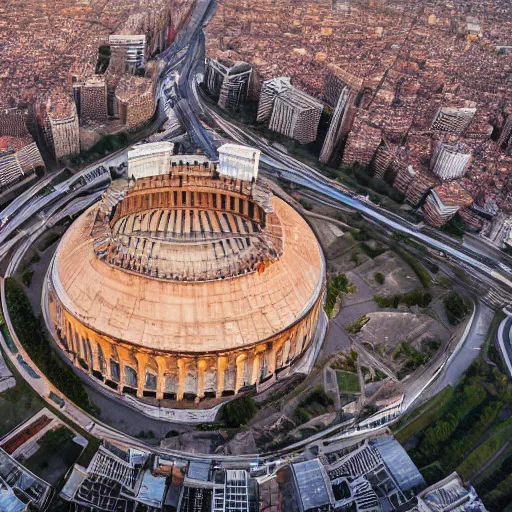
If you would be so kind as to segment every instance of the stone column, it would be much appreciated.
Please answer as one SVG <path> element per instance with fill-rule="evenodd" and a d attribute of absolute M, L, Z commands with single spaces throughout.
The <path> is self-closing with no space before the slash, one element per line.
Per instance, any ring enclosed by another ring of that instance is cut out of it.
<path fill-rule="evenodd" d="M 158 366 L 157 381 L 156 396 L 157 400 L 162 400 L 165 387 L 165 375 L 164 375 L 166 367 L 166 359 L 162 356 L 156 356 L 155 359 Z"/>
<path fill-rule="evenodd" d="M 275 373 L 276 369 L 276 351 L 274 346 L 273 344 L 268 353 L 268 374 L 271 375 Z"/>
<path fill-rule="evenodd" d="M 185 361 L 183 358 L 179 358 L 177 362 L 178 370 L 178 381 L 177 400 L 179 401 L 183 400 L 184 393 L 185 379 L 186 368 Z"/>
<path fill-rule="evenodd" d="M 247 356 L 246 354 L 240 354 L 236 359 L 236 365 L 235 388 L 235 393 L 238 393 L 239 389 L 244 386 L 245 367 Z"/>
<path fill-rule="evenodd" d="M 261 357 L 259 352 L 256 352 L 254 355 L 252 367 L 251 382 L 250 380 L 251 385 L 252 385 L 256 384 L 259 380 L 259 376 L 261 364 Z"/>
<path fill-rule="evenodd" d="M 216 394 L 217 398 L 221 397 L 224 390 L 225 382 L 225 373 L 227 365 L 227 358 L 224 356 L 219 356 L 217 360 L 217 389 Z"/>
<path fill-rule="evenodd" d="M 142 398 L 144 389 L 145 381 L 145 372 L 146 364 L 148 360 L 148 356 L 145 354 L 137 352 L 135 355 L 137 362 L 137 392 L 136 396 L 139 398 Z"/>
<path fill-rule="evenodd" d="M 207 368 L 207 364 L 205 360 L 199 360 L 197 364 L 197 391 L 196 396 L 198 401 L 204 397 L 204 386 L 205 372 Z"/>
<path fill-rule="evenodd" d="M 112 351 L 110 343 L 106 342 L 99 337 L 98 342 L 102 350 L 103 356 L 105 360 L 105 370 L 104 374 L 106 379 L 112 381 L 111 366 L 110 362 L 112 355 Z"/>

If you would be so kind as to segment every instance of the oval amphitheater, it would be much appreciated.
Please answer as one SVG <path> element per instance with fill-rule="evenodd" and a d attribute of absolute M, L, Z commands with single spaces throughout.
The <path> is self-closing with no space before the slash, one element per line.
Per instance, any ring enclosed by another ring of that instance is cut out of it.
<path fill-rule="evenodd" d="M 160 400 L 200 402 L 204 399 L 231 396 L 246 388 L 274 380 L 280 373 L 287 374 L 310 346 L 321 310 L 325 281 L 325 263 L 318 241 L 307 223 L 292 207 L 272 193 L 262 180 L 257 180 L 259 153 L 254 149 L 228 144 L 219 148 L 219 162 L 208 162 L 203 156 L 173 155 L 171 143 L 154 143 L 135 147 L 129 154 L 129 185 L 112 189 L 75 221 L 62 238 L 48 273 L 47 311 L 61 349 L 77 367 L 95 378 L 111 391 Z"/>

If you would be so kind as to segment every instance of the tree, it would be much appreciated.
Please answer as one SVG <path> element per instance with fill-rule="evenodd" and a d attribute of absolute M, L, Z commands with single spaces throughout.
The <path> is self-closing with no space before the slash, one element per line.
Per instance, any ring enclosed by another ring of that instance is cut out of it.
<path fill-rule="evenodd" d="M 385 280 L 385 275 L 381 272 L 377 272 L 374 277 L 376 282 L 381 285 L 384 284 Z"/>
<path fill-rule="evenodd" d="M 247 396 L 243 396 L 227 403 L 222 410 L 222 418 L 228 427 L 237 428 L 247 424 L 257 411 L 258 407 L 252 398 Z"/>
<path fill-rule="evenodd" d="M 451 292 L 450 294 L 446 296 L 443 300 L 443 304 L 447 315 L 448 320 L 451 325 L 456 325 L 460 323 L 464 318 L 469 311 L 469 309 L 463 297 L 459 294 L 455 292 Z"/>

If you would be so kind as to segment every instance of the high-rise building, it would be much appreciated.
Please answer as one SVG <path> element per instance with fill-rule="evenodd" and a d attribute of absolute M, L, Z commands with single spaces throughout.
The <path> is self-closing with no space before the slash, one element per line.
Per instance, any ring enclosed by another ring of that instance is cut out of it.
<path fill-rule="evenodd" d="M 330 125 L 320 154 L 319 161 L 326 164 L 331 158 L 335 150 L 339 145 L 342 139 L 348 135 L 353 118 L 353 108 L 357 101 L 361 90 L 363 86 L 363 80 L 354 76 L 335 65 L 329 65 L 325 83 L 325 97 L 327 102 L 334 110 L 330 121 Z"/>
<path fill-rule="evenodd" d="M 361 123 L 350 132 L 345 148 L 342 162 L 344 166 L 349 167 L 357 163 L 364 167 L 369 166 L 374 155 L 381 143 L 382 139 L 382 132 L 379 128 L 373 127 L 366 123 Z"/>
<path fill-rule="evenodd" d="M 432 189 L 426 199 L 423 209 L 424 216 L 428 223 L 435 226 L 442 226 L 452 218 L 462 208 L 470 206 L 473 202 L 472 197 L 456 182 L 452 182 L 441 185 Z"/>
<path fill-rule="evenodd" d="M 38 122 L 41 127 L 47 145 L 57 160 L 64 157 L 79 154 L 80 150 L 79 135 L 79 122 L 75 103 L 69 96 L 64 93 L 57 92 L 48 97 L 46 101 L 39 103 L 36 107 L 36 111 Z"/>
<path fill-rule="evenodd" d="M 36 144 L 30 136 L 21 139 L 12 137 L 0 137 L 0 190 L 3 190 L 33 173 L 39 167 L 44 168 L 44 162 Z"/>
<path fill-rule="evenodd" d="M 208 58 L 207 63 L 205 81 L 208 90 L 213 97 L 218 100 L 218 106 L 224 109 L 237 110 L 246 99 L 249 87 L 249 83 L 252 72 L 252 68 L 249 64 L 239 61 L 232 63 L 224 60 Z"/>
<path fill-rule="evenodd" d="M 80 122 L 89 121 L 105 121 L 107 118 L 107 85 L 103 76 L 99 75 L 88 78 L 85 82 L 75 83 L 74 88 L 75 100 L 80 117 Z"/>
<path fill-rule="evenodd" d="M 293 87 L 285 89 L 276 96 L 269 126 L 271 130 L 282 134 L 297 141 L 302 144 L 307 144 L 316 140 L 319 122 L 323 109 L 323 104 L 314 98 L 303 92 Z"/>
<path fill-rule="evenodd" d="M 128 75 L 124 75 L 120 79 L 115 92 L 116 99 L 117 111 L 120 120 L 127 128 L 131 128 L 139 126 L 149 120 L 153 115 L 155 111 L 154 84 L 152 80 L 147 78 Z"/>
<path fill-rule="evenodd" d="M 472 154 L 470 149 L 462 143 L 459 142 L 454 144 L 442 142 L 439 142 L 435 148 L 433 156 L 431 160 L 430 167 L 433 173 L 443 181 L 453 180 L 460 178 L 465 174 L 470 163 Z"/>
<path fill-rule="evenodd" d="M 260 151 L 254 148 L 232 144 L 225 144 L 218 149 L 219 157 L 219 164 L 217 170 L 219 174 L 246 181 L 252 181 L 256 179 L 258 175 L 258 171 L 260 155 Z"/>
<path fill-rule="evenodd" d="M 128 152 L 128 176 L 137 179 L 143 178 L 149 176 L 166 174 L 170 172 L 171 155 L 173 154 L 174 146 L 172 142 L 163 141 L 161 142 L 149 143 L 136 146 Z"/>
<path fill-rule="evenodd" d="M 260 95 L 257 117 L 257 121 L 260 122 L 269 121 L 271 117 L 276 97 L 283 91 L 292 87 L 289 77 L 278 77 L 263 82 Z"/>
<path fill-rule="evenodd" d="M 395 178 L 393 182 L 393 187 L 397 189 L 401 193 L 405 194 L 408 188 L 417 175 L 417 173 L 411 165 L 400 165 Z"/>
<path fill-rule="evenodd" d="M 509 153 L 512 153 L 512 114 L 507 118 L 501 131 L 500 137 L 498 141 L 498 147 L 504 150 Z"/>
<path fill-rule="evenodd" d="M 135 74 L 137 70 L 145 68 L 146 35 L 109 35 L 109 42 L 111 49 L 111 56 L 110 65 L 123 72 L 128 72 Z"/>
<path fill-rule="evenodd" d="M 483 231 L 482 235 L 499 248 L 501 248 L 506 244 L 512 247 L 512 216 L 503 212 L 498 212 Z"/>
<path fill-rule="evenodd" d="M 457 135 L 462 134 L 467 128 L 476 114 L 476 108 L 463 108 L 441 107 L 437 112 L 432 122 L 431 129 L 435 131 L 445 132 Z"/>
<path fill-rule="evenodd" d="M 414 207 L 419 207 L 423 202 L 429 193 L 431 189 L 440 184 L 430 176 L 426 174 L 420 174 L 418 173 L 410 183 L 405 193 L 405 200 Z"/>

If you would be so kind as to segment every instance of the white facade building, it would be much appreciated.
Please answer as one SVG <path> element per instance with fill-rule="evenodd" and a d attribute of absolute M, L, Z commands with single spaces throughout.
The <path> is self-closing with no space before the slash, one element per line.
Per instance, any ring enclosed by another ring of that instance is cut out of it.
<path fill-rule="evenodd" d="M 217 169 L 220 175 L 223 175 L 246 181 L 251 181 L 256 179 L 258 175 L 259 160 L 261 152 L 256 149 L 244 146 L 232 144 L 225 144 L 218 149 L 219 155 L 219 164 Z"/>
<path fill-rule="evenodd" d="M 145 64 L 146 35 L 109 35 L 109 42 L 113 58 L 124 59 L 125 67 L 125 71 L 129 71 L 133 73 L 139 68 L 144 68 Z"/>
<path fill-rule="evenodd" d="M 136 146 L 128 152 L 128 177 L 138 179 L 150 176 L 166 174 L 170 172 L 171 157 L 174 149 L 174 143 L 164 141 L 162 142 L 157 142 Z"/>
<path fill-rule="evenodd" d="M 435 131 L 446 132 L 459 135 L 463 133 L 472 121 L 476 113 L 476 108 L 465 108 L 441 107 L 437 112 L 432 123 L 431 129 Z"/>
<path fill-rule="evenodd" d="M 433 157 L 431 161 L 431 169 L 433 173 L 443 181 L 458 179 L 464 176 L 471 161 L 471 150 L 461 143 L 451 144 L 440 142 L 435 148 Z"/>
<path fill-rule="evenodd" d="M 257 117 L 257 121 L 261 122 L 270 120 L 274 106 L 275 100 L 278 94 L 292 87 L 291 82 L 289 77 L 277 77 L 263 82 L 260 95 Z"/>

